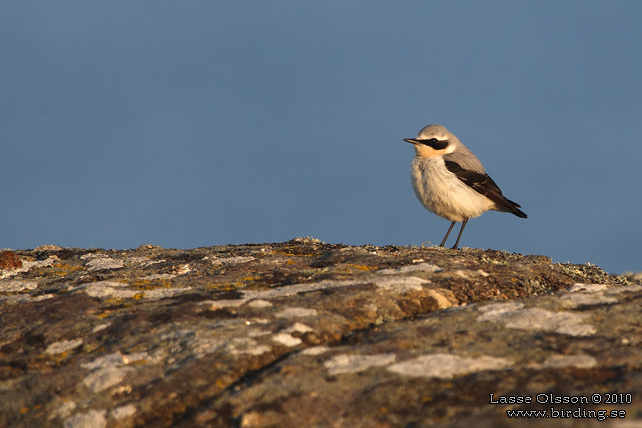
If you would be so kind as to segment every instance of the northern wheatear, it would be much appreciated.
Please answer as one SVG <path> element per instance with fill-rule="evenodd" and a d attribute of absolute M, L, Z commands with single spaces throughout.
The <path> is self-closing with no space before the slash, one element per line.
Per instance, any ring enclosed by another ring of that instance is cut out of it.
<path fill-rule="evenodd" d="M 462 233 L 469 219 L 479 216 L 489 210 L 508 212 L 522 218 L 527 218 L 526 214 L 519 209 L 520 205 L 504 197 L 498 186 L 486 173 L 481 163 L 469 149 L 460 142 L 458 138 L 441 125 L 428 125 L 421 130 L 416 138 L 403 139 L 415 146 L 416 155 L 411 164 L 411 179 L 416 196 L 426 209 L 452 222 L 439 247 L 443 247 L 455 223 L 463 222 L 453 249 L 457 249 Z"/>

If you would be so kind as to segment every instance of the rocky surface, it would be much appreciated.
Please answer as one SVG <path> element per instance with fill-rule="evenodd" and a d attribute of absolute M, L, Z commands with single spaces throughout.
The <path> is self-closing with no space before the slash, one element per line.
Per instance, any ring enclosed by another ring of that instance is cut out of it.
<path fill-rule="evenodd" d="M 178 250 L 149 246 L 123 251 L 45 246 L 4 256 L 8 264 L 0 273 L 0 426 L 130 427 L 137 426 L 329 427 L 516 426 L 506 411 L 546 411 L 529 425 L 566 426 L 640 426 L 642 422 L 642 287 L 622 277 L 608 275 L 595 266 L 556 264 L 544 256 L 525 256 L 490 250 L 328 245 L 312 239 L 296 239 L 285 243 L 240 245 Z"/>

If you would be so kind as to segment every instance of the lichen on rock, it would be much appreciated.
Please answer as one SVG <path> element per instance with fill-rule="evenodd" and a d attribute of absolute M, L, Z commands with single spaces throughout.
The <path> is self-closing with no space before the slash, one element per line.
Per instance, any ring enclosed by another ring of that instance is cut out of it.
<path fill-rule="evenodd" d="M 533 396 L 537 394 L 580 395 L 609 391 L 642 395 L 642 325 L 637 321 L 642 303 L 642 286 L 623 277 L 609 275 L 596 266 L 552 263 L 548 257 L 471 249 L 457 251 L 437 248 L 354 246 L 327 244 L 312 238 L 297 238 L 287 242 L 210 247 L 182 250 L 146 245 L 130 250 L 83 249 L 48 246 L 13 253 L 19 262 L 0 271 L 0 426 L 304 426 L 327 425 L 330 418 L 333 426 L 462 426 L 474 419 L 484 426 L 507 425 L 506 408 L 535 409 L 539 406 L 489 406 L 488 394 Z M 627 423 L 642 417 L 640 400 L 616 407 L 627 412 Z"/>

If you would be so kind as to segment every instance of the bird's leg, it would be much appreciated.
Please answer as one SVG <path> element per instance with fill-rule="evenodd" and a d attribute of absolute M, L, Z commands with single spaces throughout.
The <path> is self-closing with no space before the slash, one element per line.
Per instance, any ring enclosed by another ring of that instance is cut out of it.
<path fill-rule="evenodd" d="M 456 222 L 453 221 L 450 226 L 447 232 L 440 245 L 440 247 L 443 247 L 452 229 Z"/>
<path fill-rule="evenodd" d="M 464 220 L 462 223 L 462 225 L 456 241 L 456 242 L 452 248 L 453 249 L 457 249 L 463 231 L 467 223 L 468 219 L 464 219 Z"/>

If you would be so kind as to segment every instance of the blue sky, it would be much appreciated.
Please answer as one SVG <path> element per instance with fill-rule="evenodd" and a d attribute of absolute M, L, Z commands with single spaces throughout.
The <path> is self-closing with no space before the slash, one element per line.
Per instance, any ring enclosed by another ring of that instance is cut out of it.
<path fill-rule="evenodd" d="M 43 244 L 80 247 L 131 248 L 145 243 L 180 248 L 236 243 L 285 241 L 297 236 L 312 236 L 329 243 L 419 245 L 424 241 L 439 243 L 450 223 L 426 211 L 415 198 L 408 175 L 413 148 L 403 141 L 431 122 L 445 125 L 473 150 L 508 197 L 520 203 L 529 219 L 491 211 L 468 223 L 461 245 L 549 256 L 559 262 L 594 263 L 613 273 L 642 270 L 642 228 L 639 223 L 642 146 L 642 25 L 642 1 L 568 1 L 416 1 L 369 1 L 304 2 L 119 1 L 5 2 L 0 6 L 0 49 L 3 61 L 0 83 L 0 179 L 2 183 L 0 248 L 31 248 Z"/>

